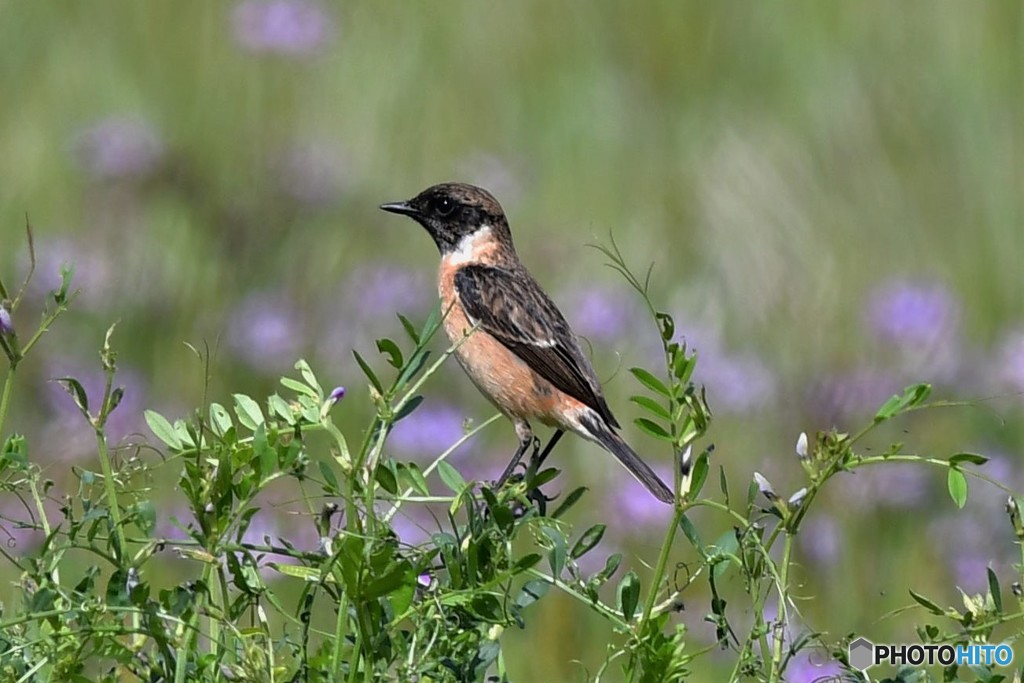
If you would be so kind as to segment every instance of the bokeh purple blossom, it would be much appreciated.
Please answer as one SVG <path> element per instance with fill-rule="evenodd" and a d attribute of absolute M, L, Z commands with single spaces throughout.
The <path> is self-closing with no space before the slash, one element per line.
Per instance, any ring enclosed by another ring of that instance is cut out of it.
<path fill-rule="evenodd" d="M 584 288 L 575 288 L 560 299 L 565 302 L 565 310 L 567 317 L 575 332 L 591 342 L 614 344 L 620 342 L 637 329 L 638 322 L 636 312 L 637 308 L 625 292 L 595 286 Z"/>
<path fill-rule="evenodd" d="M 151 174 L 160 164 L 165 153 L 165 147 L 161 137 L 153 125 L 141 118 L 123 115 L 116 115 L 99 121 L 81 130 L 76 136 L 75 149 L 79 164 L 94 180 L 116 180 L 144 177 Z"/>
<path fill-rule="evenodd" d="M 1015 392 L 1024 392 L 1024 327 L 1010 330 L 1004 337 L 995 354 L 994 373 L 999 386 Z"/>
<path fill-rule="evenodd" d="M 95 453 L 95 435 L 71 397 L 59 382 L 52 381 L 46 386 L 45 397 L 49 415 L 37 453 L 39 460 L 47 463 L 73 460 Z M 123 387 L 124 394 L 120 404 L 109 416 L 105 427 L 109 443 L 118 444 L 131 435 L 147 433 L 142 416 L 147 403 L 147 385 L 143 375 L 122 363 L 115 376 L 114 387 Z M 90 412 L 94 414 L 99 410 L 107 377 L 100 368 L 85 364 L 76 364 L 63 359 L 51 362 L 47 371 L 48 378 L 73 377 L 80 382 L 86 392 Z"/>
<path fill-rule="evenodd" d="M 739 414 L 766 407 L 770 399 L 776 392 L 777 380 L 773 371 L 752 351 L 735 351 L 728 349 L 717 327 L 700 322 L 696 316 L 683 315 L 676 318 L 687 322 L 677 330 L 675 341 L 686 344 L 688 353 L 696 351 L 699 356 L 692 380 L 696 383 L 706 387 L 712 409 L 716 412 Z M 660 349 L 651 353 L 651 363 L 655 368 L 664 364 L 663 355 Z"/>
<path fill-rule="evenodd" d="M 453 406 L 446 404 L 429 405 L 425 403 L 396 424 L 387 442 L 393 451 L 403 457 L 410 457 L 418 461 L 427 459 L 438 455 L 450 447 L 464 435 L 465 415 Z M 472 439 L 455 451 L 464 451 Z"/>
<path fill-rule="evenodd" d="M 893 347 L 901 352 L 900 369 L 911 375 L 930 374 L 925 379 L 949 380 L 957 372 L 959 363 L 959 334 L 960 303 L 952 291 L 942 283 L 896 279 L 881 284 L 870 295 L 865 311 L 865 322 L 876 342 Z"/>
<path fill-rule="evenodd" d="M 285 296 L 277 293 L 258 292 L 248 296 L 232 314 L 228 322 L 226 337 L 227 344 L 237 356 L 254 368 L 266 370 L 271 366 L 288 367 L 298 358 L 303 347 L 303 332 L 305 327 L 293 302 Z"/>
<path fill-rule="evenodd" d="M 231 22 L 235 39 L 242 47 L 253 52 L 277 54 L 294 57 L 312 55 L 336 35 L 337 27 L 326 6 L 312 0 L 245 0 L 236 5 L 232 13 Z"/>
<path fill-rule="evenodd" d="M 605 507 L 609 518 L 618 521 L 624 529 L 628 528 L 633 531 L 663 527 L 672 518 L 672 509 L 652 496 L 650 492 L 616 462 L 609 465 L 616 468 L 619 474 L 612 476 L 613 486 L 607 493 L 607 503 Z M 655 465 L 653 468 L 660 478 L 671 488 L 674 484 L 674 476 L 669 468 Z M 606 457 L 604 453 L 594 453 L 594 457 Z"/>

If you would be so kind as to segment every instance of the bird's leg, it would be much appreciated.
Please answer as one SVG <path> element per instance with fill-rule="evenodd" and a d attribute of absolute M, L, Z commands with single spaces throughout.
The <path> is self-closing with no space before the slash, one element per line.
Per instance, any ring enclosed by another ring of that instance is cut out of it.
<path fill-rule="evenodd" d="M 529 447 L 534 445 L 534 454 L 539 448 L 539 443 L 535 443 L 536 441 L 529 423 L 518 419 L 515 424 L 516 433 L 520 441 L 519 445 L 512 458 L 499 479 L 495 485 L 495 489 L 499 489 L 504 485 L 520 462 Z"/>
<path fill-rule="evenodd" d="M 538 455 L 535 449 L 533 458 L 531 458 L 531 465 L 537 469 L 541 467 L 546 459 L 550 454 L 554 447 L 559 441 L 565 432 L 564 430 L 558 428 L 554 433 L 546 445 L 543 451 Z"/>

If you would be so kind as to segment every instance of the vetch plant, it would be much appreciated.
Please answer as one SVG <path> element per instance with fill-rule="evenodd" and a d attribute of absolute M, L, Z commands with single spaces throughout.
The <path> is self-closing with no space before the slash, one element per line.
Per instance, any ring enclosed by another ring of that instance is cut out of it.
<path fill-rule="evenodd" d="M 487 482 L 467 480 L 448 460 L 454 451 L 498 419 L 498 414 L 478 424 L 428 459 L 399 460 L 387 443 L 396 426 L 419 410 L 433 377 L 463 340 L 438 353 L 434 345 L 445 312 L 436 306 L 420 326 L 399 314 L 402 338 L 377 340 L 378 357 L 352 356 L 367 384 L 327 390 L 308 363 L 300 360 L 276 393 L 258 398 L 239 393 L 203 405 L 185 420 L 147 411 L 144 417 L 162 452 L 158 460 L 151 446 L 110 444 L 109 416 L 123 407 L 112 327 L 103 339 L 99 362 L 106 382 L 91 396 L 76 377 L 59 377 L 95 436 L 95 464 L 76 468 L 74 490 L 58 491 L 34 460 L 27 436 L 5 431 L 19 366 L 75 298 L 67 269 L 36 330 L 25 333 L 21 308 L 27 281 L 13 297 L 0 281 L 0 346 L 8 363 L 0 407 L 0 494 L 23 500 L 28 518 L 0 517 L 0 524 L 19 524 L 37 531 L 44 541 L 33 552 L 0 551 L 17 575 L 16 597 L 0 611 L 0 679 L 16 681 L 509 681 L 518 668 L 503 648 L 503 632 L 519 628 L 542 636 L 545 624 L 532 618 L 533 605 L 556 591 L 597 616 L 609 628 L 604 662 L 587 676 L 590 680 L 679 681 L 701 676 L 713 661 L 728 658 L 728 680 L 781 681 L 825 651 L 850 680 L 863 680 L 845 658 L 851 636 L 827 637 L 823 632 L 850 633 L 841 622 L 810 630 L 801 614 L 802 591 L 794 577 L 794 547 L 813 507 L 835 478 L 858 469 L 908 462 L 944 470 L 949 498 L 957 508 L 967 502 L 969 477 L 983 478 L 984 455 L 961 452 L 942 457 L 911 454 L 898 442 L 878 454 L 862 448 L 865 438 L 884 424 L 936 404 L 926 383 L 911 386 L 882 404 L 871 423 L 853 435 L 833 429 L 800 434 L 782 463 L 804 480 L 791 492 L 754 471 L 738 483 L 713 463 L 709 398 L 692 380 L 698 356 L 676 337 L 675 321 L 651 301 L 649 270 L 642 279 L 631 272 L 614 242 L 601 250 L 644 302 L 662 346 L 663 368 L 630 368 L 638 386 L 636 427 L 672 455 L 675 499 L 670 522 L 647 570 L 630 567 L 618 552 L 593 563 L 607 529 L 605 522 L 575 530 L 566 516 L 588 493 L 583 485 L 554 500 L 544 493 L 560 472 L 534 463 L 500 491 Z M 977 643 L 1020 636 L 1024 627 L 1023 557 L 1008 591 L 991 568 L 985 595 L 963 595 L 961 607 L 944 606 L 909 587 L 908 604 L 926 615 L 914 636 L 927 643 Z M 304 520 L 317 541 L 311 544 L 255 532 L 267 494 L 298 490 Z M 154 488 L 174 477 L 184 532 L 170 539 L 157 523 Z M 896 671 L 892 680 L 1004 680 L 996 670 L 951 667 L 938 672 Z M 442 510 L 426 537 L 414 544 L 401 541 L 396 522 L 426 506 Z M 374 414 L 362 430 L 340 428 L 334 417 L 359 401 L 370 401 Z M 677 614 L 700 609 L 715 630 L 715 643 L 697 642 Z M 1024 548 L 1023 499 L 1011 492 L 1007 502 L 1008 532 Z M 698 509 L 724 520 L 728 530 L 711 537 L 713 527 Z M 160 570 L 175 564 L 175 580 Z"/>

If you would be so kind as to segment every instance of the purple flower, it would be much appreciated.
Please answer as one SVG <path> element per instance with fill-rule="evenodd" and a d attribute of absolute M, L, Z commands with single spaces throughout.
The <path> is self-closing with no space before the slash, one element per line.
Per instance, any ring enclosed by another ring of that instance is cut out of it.
<path fill-rule="evenodd" d="M 997 360 L 995 365 L 998 382 L 1013 391 L 1024 392 L 1024 327 L 1012 331 L 1006 335 L 996 354 Z"/>
<path fill-rule="evenodd" d="M 703 355 L 699 354 L 694 376 L 695 382 L 706 385 L 711 406 L 725 413 L 744 413 L 759 407 L 764 407 L 767 400 L 775 394 L 776 382 L 774 374 L 759 359 L 752 355 L 739 356 L 713 351 Z"/>
<path fill-rule="evenodd" d="M 332 37 L 336 30 L 334 23 L 325 6 L 310 0 L 246 0 L 236 5 L 232 15 L 232 25 L 235 38 L 242 47 L 254 52 L 273 53 L 291 56 L 303 56 L 312 54 Z"/>
<path fill-rule="evenodd" d="M 0 335 L 12 335 L 14 332 L 13 322 L 10 314 L 4 306 L 0 305 Z"/>
<path fill-rule="evenodd" d="M 86 128 L 77 135 L 75 147 L 80 164 L 96 180 L 113 180 L 146 176 L 152 173 L 162 160 L 165 151 L 163 142 L 153 126 L 142 119 L 125 116 L 112 116 Z"/>
<path fill-rule="evenodd" d="M 348 299 L 349 304 L 363 318 L 383 317 L 394 322 L 396 313 L 406 314 L 423 310 L 432 303 L 437 296 L 422 274 L 397 264 L 382 263 L 361 268 L 352 273 L 344 290 L 351 293 Z"/>
<path fill-rule="evenodd" d="M 905 370 L 914 375 L 927 372 L 946 380 L 955 373 L 959 363 L 958 342 L 959 303 L 953 293 L 944 285 L 938 282 L 928 283 L 903 280 L 893 280 L 877 288 L 869 299 L 865 314 L 866 322 L 871 332 L 879 342 L 893 345 L 904 354 L 901 360 Z"/>
<path fill-rule="evenodd" d="M 275 164 L 274 175 L 285 195 L 302 204 L 315 207 L 327 206 L 336 202 L 348 183 L 348 166 L 342 155 L 330 144 L 323 141 L 305 141 L 294 144 L 281 155 Z"/>
<path fill-rule="evenodd" d="M 303 346 L 301 332 L 303 327 L 293 303 L 285 297 L 278 294 L 258 293 L 248 296 L 231 316 L 227 331 L 227 342 L 237 355 L 254 368 L 264 368 L 288 364 L 296 360 Z"/>
<path fill-rule="evenodd" d="M 943 284 L 893 280 L 877 288 L 869 299 L 866 315 L 868 325 L 875 336 L 882 340 L 898 344 L 931 346 L 955 330 L 959 313 L 959 306 L 953 294 Z"/>
<path fill-rule="evenodd" d="M 343 399 L 346 394 L 346 390 L 344 386 L 339 386 L 332 390 L 329 396 L 329 400 L 336 403 Z"/>
<path fill-rule="evenodd" d="M 594 287 L 581 290 L 567 298 L 568 317 L 575 331 L 587 339 L 597 342 L 607 342 L 612 343 L 620 341 L 635 330 L 637 322 L 634 312 L 636 308 L 625 295 L 609 290 Z"/>
<path fill-rule="evenodd" d="M 449 448 L 464 435 L 464 414 L 450 405 L 428 405 L 424 404 L 395 425 L 388 442 L 394 451 L 405 457 L 437 455 Z"/>

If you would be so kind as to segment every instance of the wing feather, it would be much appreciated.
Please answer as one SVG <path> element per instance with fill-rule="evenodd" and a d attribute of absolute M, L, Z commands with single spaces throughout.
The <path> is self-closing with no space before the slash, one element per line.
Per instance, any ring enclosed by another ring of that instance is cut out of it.
<path fill-rule="evenodd" d="M 486 265 L 470 264 L 461 268 L 454 277 L 455 288 L 467 315 L 522 360 L 535 372 L 560 390 L 594 409 L 611 427 L 619 427 L 604 398 L 591 366 L 583 354 L 568 324 L 553 302 L 548 298 L 529 274 Z"/>

